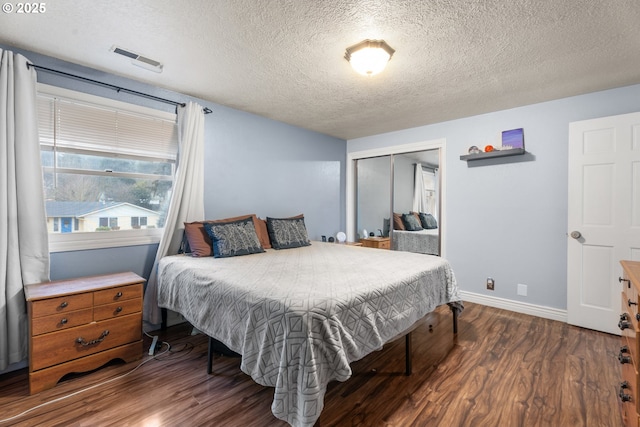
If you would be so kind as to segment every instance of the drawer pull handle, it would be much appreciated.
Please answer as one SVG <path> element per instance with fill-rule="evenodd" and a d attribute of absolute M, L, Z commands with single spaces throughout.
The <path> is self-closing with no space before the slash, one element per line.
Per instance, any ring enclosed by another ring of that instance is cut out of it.
<path fill-rule="evenodd" d="M 624 313 L 620 315 L 620 319 L 618 325 L 618 327 L 622 330 L 631 328 L 631 325 L 629 321 L 630 319 L 630 315 L 629 317 L 628 313 Z"/>
<path fill-rule="evenodd" d="M 122 312 L 123 308 L 120 306 L 118 306 L 115 311 L 117 313 L 118 313 Z"/>
<path fill-rule="evenodd" d="M 625 279 L 621 277 L 619 277 L 619 281 L 620 283 L 625 282 L 626 282 L 627 285 L 630 290 L 631 287 L 630 281 L 629 279 Z"/>
<path fill-rule="evenodd" d="M 62 318 L 60 322 L 63 326 L 64 325 L 68 323 L 68 319 L 66 318 Z"/>
<path fill-rule="evenodd" d="M 632 305 L 636 305 L 637 307 L 638 303 L 636 302 L 634 302 L 630 299 L 628 299 L 628 306 L 631 307 Z"/>
<path fill-rule="evenodd" d="M 620 347 L 620 353 L 630 353 L 629 350 L 628 346 L 626 345 Z"/>
<path fill-rule="evenodd" d="M 88 346 L 96 344 L 101 342 L 105 339 L 108 334 L 109 336 L 109 330 L 104 330 L 106 331 L 103 331 L 99 338 L 90 341 L 86 341 L 81 337 L 76 338 L 76 343 L 80 344 L 83 346 Z"/>
<path fill-rule="evenodd" d="M 121 297 L 123 296 L 122 292 L 117 292 L 117 294 L 115 296 L 116 299 Z"/>
<path fill-rule="evenodd" d="M 629 329 L 631 327 L 629 322 L 621 320 L 618 324 L 618 327 L 622 330 Z"/>
<path fill-rule="evenodd" d="M 68 302 L 67 301 L 63 301 L 60 305 L 60 308 L 66 308 L 68 306 Z"/>
<path fill-rule="evenodd" d="M 631 363 L 631 357 L 629 356 L 625 356 L 621 350 L 618 356 L 618 361 L 619 359 L 620 364 L 626 364 Z"/>
<path fill-rule="evenodd" d="M 622 386 L 625 384 L 623 382 L 620 386 L 619 392 L 619 396 L 622 402 L 628 402 L 632 400 L 632 396 L 630 394 L 626 394 L 624 391 L 626 387 Z M 628 384 L 625 385 L 628 387 Z"/>

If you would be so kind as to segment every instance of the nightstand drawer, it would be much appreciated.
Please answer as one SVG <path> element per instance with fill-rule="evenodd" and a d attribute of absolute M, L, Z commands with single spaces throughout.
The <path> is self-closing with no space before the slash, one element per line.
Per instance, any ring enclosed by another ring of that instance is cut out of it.
<path fill-rule="evenodd" d="M 96 306 L 94 309 L 94 320 L 99 321 L 122 316 L 130 314 L 137 313 L 142 311 L 142 298 L 138 298 L 115 303 Z"/>
<path fill-rule="evenodd" d="M 34 318 L 32 321 L 31 328 L 33 336 L 78 326 L 90 323 L 93 321 L 93 311 L 90 307 L 82 310 L 70 311 L 49 316 Z"/>
<path fill-rule="evenodd" d="M 33 301 L 31 309 L 33 318 L 34 318 L 69 312 L 92 307 L 93 303 L 93 296 L 90 292 L 86 294 L 79 294 L 39 300 Z"/>
<path fill-rule="evenodd" d="M 32 353 L 42 356 L 31 361 L 32 367 L 34 371 L 89 355 L 112 348 L 136 341 L 141 340 L 141 313 L 120 318 L 102 321 L 61 331 L 33 337 L 32 342 Z"/>
<path fill-rule="evenodd" d="M 367 237 L 369 238 L 364 238 L 359 241 L 365 247 L 375 248 L 382 249 L 390 249 L 390 237 Z"/>
<path fill-rule="evenodd" d="M 390 249 L 390 240 L 380 241 L 377 247 L 381 249 Z"/>
<path fill-rule="evenodd" d="M 623 287 L 623 291 L 622 302 L 623 310 L 628 312 L 632 318 L 637 319 L 638 309 L 638 294 L 634 285 L 629 288 L 627 287 Z"/>
<path fill-rule="evenodd" d="M 142 283 L 136 284 L 107 289 L 94 292 L 94 305 L 99 305 L 112 303 L 120 301 L 142 297 Z"/>

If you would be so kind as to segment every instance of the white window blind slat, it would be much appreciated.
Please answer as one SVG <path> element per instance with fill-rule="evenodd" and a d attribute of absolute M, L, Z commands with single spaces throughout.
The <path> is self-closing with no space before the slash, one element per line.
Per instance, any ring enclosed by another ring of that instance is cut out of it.
<path fill-rule="evenodd" d="M 163 158 L 175 161 L 178 147 L 177 126 L 174 120 L 123 110 L 109 106 L 97 105 L 89 102 L 40 93 L 38 97 L 38 109 L 41 145 L 56 145 L 61 151 L 65 149 L 102 152 L 127 156 L 138 156 L 154 158 Z"/>

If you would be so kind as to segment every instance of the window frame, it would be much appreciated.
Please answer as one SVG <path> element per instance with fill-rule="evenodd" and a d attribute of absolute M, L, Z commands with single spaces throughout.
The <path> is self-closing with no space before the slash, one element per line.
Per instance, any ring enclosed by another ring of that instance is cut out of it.
<path fill-rule="evenodd" d="M 48 233 L 50 253 L 97 249 L 156 244 L 160 242 L 165 228 L 139 228 L 141 229 L 121 230 L 110 232 L 94 232 Z M 82 102 L 88 102 L 129 112 L 142 114 L 161 119 L 177 122 L 176 114 L 98 96 L 44 84 L 37 83 L 37 93 L 52 96 L 57 96 Z M 137 177 L 142 177 L 138 174 L 131 174 Z M 173 172 L 176 169 L 174 164 Z M 59 167 L 58 172 L 62 172 Z"/>

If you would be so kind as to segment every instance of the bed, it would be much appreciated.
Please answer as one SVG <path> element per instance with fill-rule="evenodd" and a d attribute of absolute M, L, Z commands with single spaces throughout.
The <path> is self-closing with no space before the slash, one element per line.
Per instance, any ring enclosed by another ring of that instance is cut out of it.
<path fill-rule="evenodd" d="M 309 246 L 283 250 L 268 249 L 262 253 L 227 258 L 195 257 L 180 255 L 164 257 L 158 265 L 158 301 L 160 306 L 179 312 L 199 330 L 221 342 L 241 356 L 241 370 L 259 384 L 275 388 L 272 409 L 273 415 L 293 426 L 313 426 L 321 413 L 327 384 L 332 380 L 345 381 L 353 374 L 349 364 L 382 347 L 387 342 L 403 335 L 420 319 L 440 305 L 449 304 L 456 317 L 462 306 L 454 275 L 448 262 L 438 257 L 329 243 L 314 242 Z"/>
<path fill-rule="evenodd" d="M 439 229 L 424 229 L 416 231 L 396 230 L 393 231 L 392 242 L 392 249 L 398 251 L 404 251 L 439 256 Z"/>

